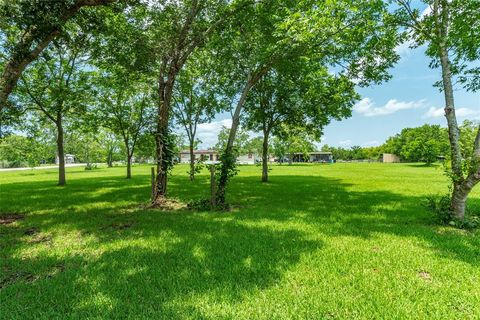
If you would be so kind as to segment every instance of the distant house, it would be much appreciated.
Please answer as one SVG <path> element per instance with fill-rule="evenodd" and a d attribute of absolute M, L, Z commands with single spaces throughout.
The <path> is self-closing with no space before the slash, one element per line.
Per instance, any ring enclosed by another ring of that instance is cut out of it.
<path fill-rule="evenodd" d="M 331 152 L 323 152 L 317 151 L 315 152 L 311 152 L 306 154 L 302 153 L 294 153 L 292 156 L 292 162 L 298 162 L 296 163 L 306 162 L 310 162 L 315 163 L 313 162 L 322 163 L 329 163 L 333 162 L 333 156 Z"/>
<path fill-rule="evenodd" d="M 255 162 L 256 158 L 254 154 L 250 152 L 250 153 L 242 155 L 241 154 L 238 158 L 237 156 L 237 163 L 242 164 L 255 164 Z"/>
<path fill-rule="evenodd" d="M 382 162 L 387 163 L 397 163 L 401 162 L 399 157 L 397 155 L 388 153 L 383 153 L 382 158 Z"/>
<path fill-rule="evenodd" d="M 195 161 L 219 161 L 219 155 L 217 151 L 210 149 L 205 150 L 194 150 Z M 241 155 L 237 158 L 237 163 L 242 164 L 255 164 L 255 156 L 252 152 L 247 154 Z M 180 163 L 190 163 L 190 154 L 189 150 L 184 150 L 180 152 Z"/>
<path fill-rule="evenodd" d="M 194 150 L 195 161 L 218 161 L 219 159 L 219 155 L 217 151 L 209 149 L 205 150 Z M 184 150 L 180 152 L 180 163 L 189 163 L 190 161 L 190 151 L 188 150 Z"/>
<path fill-rule="evenodd" d="M 75 163 L 75 155 L 71 154 L 64 154 L 65 164 L 71 164 Z M 58 164 L 59 164 L 59 158 L 57 154 L 55 158 L 55 163 Z"/>

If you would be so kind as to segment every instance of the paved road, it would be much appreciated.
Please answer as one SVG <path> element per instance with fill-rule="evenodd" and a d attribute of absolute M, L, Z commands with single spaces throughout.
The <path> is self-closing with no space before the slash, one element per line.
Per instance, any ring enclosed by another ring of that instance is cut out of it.
<path fill-rule="evenodd" d="M 31 170 L 33 169 L 37 170 L 46 169 L 54 169 L 59 167 L 57 166 L 39 166 L 41 167 L 36 167 L 30 168 L 32 167 L 20 168 L 8 168 L 0 169 L 0 172 L 11 171 Z M 86 166 L 86 164 L 84 163 L 79 163 L 77 164 L 66 164 L 65 166 L 66 168 L 71 167 L 79 167 Z"/>

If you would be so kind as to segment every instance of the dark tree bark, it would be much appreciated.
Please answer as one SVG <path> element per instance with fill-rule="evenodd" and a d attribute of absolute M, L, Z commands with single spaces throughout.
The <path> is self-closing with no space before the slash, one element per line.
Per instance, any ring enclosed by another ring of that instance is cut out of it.
<path fill-rule="evenodd" d="M 195 177 L 195 161 L 194 148 L 194 144 L 192 140 L 190 140 L 189 150 L 190 154 L 190 180 L 193 181 L 194 181 Z"/>
<path fill-rule="evenodd" d="M 263 144 L 262 151 L 262 182 L 268 182 L 268 157 L 269 153 L 268 144 L 269 136 L 269 132 L 268 130 L 264 130 Z"/>
<path fill-rule="evenodd" d="M 5 64 L 0 80 L 0 113 L 8 104 L 8 98 L 15 87 L 22 73 L 30 62 L 35 60 L 43 50 L 47 47 L 49 43 L 59 35 L 64 24 L 78 12 L 83 6 L 96 6 L 108 4 L 116 0 L 77 0 L 73 5 L 64 9 L 59 18 L 59 22 L 48 26 L 41 26 L 33 25 L 29 26 L 21 40 L 15 45 L 12 56 Z"/>
<path fill-rule="evenodd" d="M 113 153 L 112 149 L 110 149 L 108 150 L 107 159 L 107 166 L 109 167 L 113 167 Z"/>
<path fill-rule="evenodd" d="M 127 173 L 126 178 L 129 179 L 131 178 L 131 169 L 132 157 L 133 157 L 136 140 L 136 134 L 132 139 L 133 142 L 131 146 L 131 140 L 130 136 L 126 133 L 124 131 L 123 135 L 126 152 L 127 160 Z"/>
<path fill-rule="evenodd" d="M 66 185 L 65 163 L 64 142 L 64 134 L 61 115 L 58 115 L 56 120 L 57 134 L 57 152 L 59 164 L 59 169 L 58 186 L 62 186 Z"/>
<path fill-rule="evenodd" d="M 129 154 L 127 157 L 127 174 L 126 178 L 129 179 L 131 179 L 131 169 L 132 155 Z"/>
<path fill-rule="evenodd" d="M 159 82 L 159 102 L 157 111 L 156 142 L 157 173 L 155 184 L 155 194 L 153 202 L 162 202 L 166 195 L 168 163 L 166 157 L 168 150 L 166 150 L 165 139 L 167 139 L 168 130 L 169 114 L 171 103 L 171 99 L 173 91 L 173 87 L 176 76 L 176 71 L 170 74 L 166 83 L 162 78 Z"/>

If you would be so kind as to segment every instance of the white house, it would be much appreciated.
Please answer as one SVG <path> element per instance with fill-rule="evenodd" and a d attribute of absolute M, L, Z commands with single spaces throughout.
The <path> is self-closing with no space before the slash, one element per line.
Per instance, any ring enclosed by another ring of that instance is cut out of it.
<path fill-rule="evenodd" d="M 206 150 L 194 150 L 195 161 L 218 161 L 219 159 L 219 153 L 214 150 L 208 149 Z M 180 152 L 180 163 L 189 163 L 190 161 L 190 151 L 188 150 L 184 150 Z"/>
<path fill-rule="evenodd" d="M 219 155 L 217 151 L 209 149 L 205 150 L 194 150 L 195 161 L 219 161 Z M 247 154 L 241 155 L 237 158 L 237 163 L 242 164 L 255 164 L 255 156 L 252 152 Z M 190 154 L 189 150 L 184 150 L 180 152 L 180 163 L 190 163 Z"/>
<path fill-rule="evenodd" d="M 75 155 L 69 154 L 64 154 L 65 164 L 71 164 L 75 163 Z M 55 163 L 58 164 L 59 164 L 59 158 L 57 154 L 55 158 Z"/>
<path fill-rule="evenodd" d="M 238 156 L 237 159 L 237 163 L 242 164 L 255 164 L 255 156 L 254 154 L 250 152 L 250 153 Z"/>

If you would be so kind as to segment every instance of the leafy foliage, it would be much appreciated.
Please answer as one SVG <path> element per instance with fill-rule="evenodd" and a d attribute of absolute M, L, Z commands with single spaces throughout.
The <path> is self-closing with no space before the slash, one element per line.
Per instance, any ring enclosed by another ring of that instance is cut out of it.
<path fill-rule="evenodd" d="M 427 124 L 420 127 L 403 129 L 400 133 L 393 137 L 390 137 L 386 142 L 384 146 L 384 152 L 393 153 L 401 157 L 404 161 L 413 162 L 418 162 L 423 161 L 428 165 L 436 161 L 438 156 L 447 156 L 449 153 L 449 148 L 447 130 L 437 125 L 429 125 Z"/>
<path fill-rule="evenodd" d="M 1 139 L 0 142 L 0 159 L 3 167 L 21 167 L 27 165 L 31 167 L 38 165 L 43 162 L 53 162 L 54 157 L 54 153 L 52 149 L 52 146 L 37 138 L 17 135 L 12 134 Z"/>
<path fill-rule="evenodd" d="M 467 211 L 466 216 L 461 220 L 456 217 L 452 209 L 451 204 L 451 198 L 450 193 L 440 196 L 428 196 L 425 202 L 425 206 L 433 213 L 440 223 L 460 228 L 467 229 L 471 229 L 476 228 L 480 226 L 480 217 L 473 214 Z"/>

